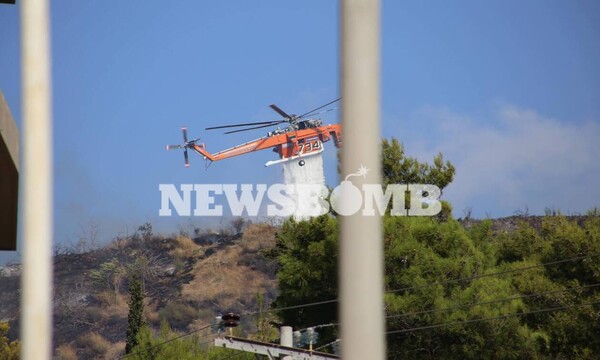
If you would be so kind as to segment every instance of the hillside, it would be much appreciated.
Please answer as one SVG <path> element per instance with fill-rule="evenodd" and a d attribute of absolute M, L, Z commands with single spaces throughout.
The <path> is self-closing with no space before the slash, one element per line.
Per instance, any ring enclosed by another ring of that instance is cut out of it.
<path fill-rule="evenodd" d="M 174 330 L 182 332 L 192 331 L 208 324 L 223 311 L 245 312 L 258 310 L 258 301 L 269 303 L 276 296 L 275 265 L 261 254 L 261 250 L 273 247 L 275 243 L 275 228 L 265 224 L 249 225 L 243 232 L 236 235 L 200 234 L 191 237 L 186 234 L 172 237 L 154 236 L 148 224 L 131 237 L 116 239 L 105 247 L 82 253 L 67 251 L 54 257 L 54 340 L 59 358 L 70 358 L 76 353 L 79 358 L 114 359 L 124 352 L 128 309 L 128 286 L 130 274 L 140 274 L 143 280 L 146 298 L 145 316 L 151 327 L 158 328 L 162 320 L 167 320 Z M 10 322 L 10 339 L 18 336 L 20 265 L 10 265 L 0 270 L 0 321 Z M 253 331 L 252 318 L 242 323 L 243 331 Z"/>

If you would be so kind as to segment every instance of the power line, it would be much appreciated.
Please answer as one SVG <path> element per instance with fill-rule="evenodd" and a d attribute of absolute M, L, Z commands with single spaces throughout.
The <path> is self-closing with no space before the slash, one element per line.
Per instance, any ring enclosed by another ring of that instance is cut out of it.
<path fill-rule="evenodd" d="M 127 354 L 120 358 L 121 359 L 122 359 L 135 355 L 147 352 L 148 351 L 155 348 L 160 347 L 166 344 L 181 338 L 206 329 L 210 327 L 211 326 L 210 324 L 200 328 L 181 335 L 177 336 L 158 344 L 152 346 L 141 350 L 134 353 Z M 213 340 L 206 342 L 198 344 L 200 345 L 204 345 L 212 342 Z"/>
<path fill-rule="evenodd" d="M 310 328 L 314 329 L 318 329 L 322 328 L 331 327 L 339 325 L 339 323 L 331 323 L 327 324 L 323 324 L 312 326 L 311 326 L 304 328 L 296 330 L 294 331 L 302 331 L 306 330 Z"/>
<path fill-rule="evenodd" d="M 336 343 L 340 342 L 342 340 L 340 339 L 336 339 L 336 340 L 321 346 L 314 349 L 314 351 L 317 351 L 325 348 Z"/>
<path fill-rule="evenodd" d="M 300 332 L 305 331 L 309 329 L 313 329 L 313 330 L 322 328 L 338 326 L 340 324 L 338 323 L 331 323 L 327 324 L 322 324 L 299 329 L 293 331 L 296 332 Z M 279 341 L 280 339 L 278 338 L 273 340 L 271 341 Z"/>
<path fill-rule="evenodd" d="M 457 309 L 495 303 L 558 293 L 570 291 L 574 291 L 592 288 L 600 285 L 600 283 L 589 285 L 585 285 L 580 287 L 549 291 L 525 295 L 493 300 L 482 302 L 471 303 L 447 308 L 437 309 L 387 316 L 386 319 L 418 315 L 427 313 L 451 311 Z M 403 333 L 454 325 L 459 325 L 483 321 L 497 320 L 517 316 L 521 316 L 533 314 L 553 311 L 576 307 L 598 304 L 600 301 L 588 303 L 568 305 L 559 307 L 541 309 L 528 312 L 500 315 L 500 316 L 447 323 L 390 331 L 385 334 Z M 164 342 L 131 354 L 126 355 L 121 359 L 137 354 L 142 353 L 191 334 L 200 331 L 209 327 L 209 325 L 200 329 L 175 337 Z M 319 328 L 336 326 L 340 323 L 331 323 L 313 326 L 313 328 Z M 321 346 L 315 349 L 315 351 L 325 348 L 339 341 L 339 339 Z M 242 355 L 242 351 L 220 360 L 227 360 Z M 212 340 L 198 344 L 201 345 L 212 343 L 213 340 Z"/>
<path fill-rule="evenodd" d="M 558 290 L 554 290 L 511 297 L 491 300 L 487 301 L 464 304 L 451 307 L 436 309 L 425 310 L 407 313 L 386 316 L 385 319 L 391 319 L 431 313 L 440 312 L 445 312 L 465 308 L 496 303 L 540 296 L 572 291 L 582 290 L 600 286 L 600 282 L 595 284 L 587 285 L 574 288 L 570 288 Z M 338 326 L 340 323 L 331 323 L 322 325 L 312 326 L 312 328 L 320 328 Z"/>
<path fill-rule="evenodd" d="M 466 304 L 453 307 L 415 312 L 389 316 L 385 317 L 388 319 L 418 315 L 428 313 L 449 311 L 466 307 L 471 307 L 490 304 L 498 302 L 508 301 L 557 293 L 581 290 L 600 286 L 600 283 L 589 285 L 585 285 L 580 287 L 549 291 L 525 295 L 488 301 Z M 510 317 L 527 315 L 552 311 L 561 310 L 569 308 L 591 305 L 600 303 L 599 301 L 589 303 L 568 305 L 559 307 L 548 308 L 521 313 L 507 314 L 494 317 L 461 321 L 404 329 L 396 330 L 387 332 L 386 334 L 402 333 L 454 325 L 458 325 L 482 321 L 496 320 Z M 316 348 L 316 352 L 340 341 L 340 338 L 336 340 Z M 322 327 L 335 326 L 340 325 L 337 323 L 322 325 L 318 325 L 314 327 Z"/>
<path fill-rule="evenodd" d="M 585 259 L 600 256 L 600 254 L 593 254 L 539 264 L 521 268 L 507 270 L 493 273 L 476 275 L 468 277 L 437 282 L 416 286 L 396 289 L 386 291 L 386 293 L 394 293 L 404 291 L 409 291 L 433 286 L 442 285 L 464 281 L 468 281 L 486 277 L 497 276 L 528 270 L 536 268 Z M 600 284 L 595 284 L 577 288 L 533 294 L 510 298 L 494 300 L 486 302 L 461 305 L 456 307 L 444 309 L 437 309 L 412 313 L 391 316 L 386 318 L 415 315 L 429 312 L 444 311 L 452 310 L 456 308 L 486 304 L 542 295 L 586 288 L 600 285 Z M 264 310 L 246 313 L 240 316 L 247 316 L 303 308 L 338 302 L 338 299 L 322 301 Z M 125 355 L 121 359 L 137 354 L 145 352 L 152 349 L 210 327 L 210 324 L 204 327 L 178 336 L 161 343 L 134 353 Z M 430 325 L 436 327 L 451 325 L 455 323 L 444 324 Z M 485 319 L 477 319 L 459 323 L 465 323 L 477 321 L 482 321 Z M 340 325 L 333 323 L 319 326 L 323 327 Z M 508 316 L 524 315 L 529 313 L 523 313 L 521 314 L 512 314 Z M 397 330 L 396 332 L 405 332 L 411 329 Z M 562 308 L 553 308 L 554 311 Z M 429 327 L 421 327 L 426 330 Z M 413 328 L 420 330 L 422 328 Z M 395 332 L 387 332 L 389 334 Z"/>
<path fill-rule="evenodd" d="M 481 278 L 504 275 L 506 274 L 529 270 L 541 267 L 549 266 L 569 262 L 576 261 L 588 258 L 592 258 L 600 256 L 600 254 L 595 254 L 591 255 L 587 255 L 581 256 L 534 265 L 520 268 L 507 270 L 493 273 L 475 275 L 468 277 L 453 279 L 421 285 L 385 291 L 386 294 L 419 289 L 440 285 L 445 285 L 458 282 L 469 281 Z M 321 305 L 338 302 L 338 299 L 330 299 L 332 300 L 327 300 L 304 304 L 295 305 L 258 311 L 243 313 L 242 316 L 248 316 L 267 313 L 290 310 Z"/>
<path fill-rule="evenodd" d="M 600 283 L 589 285 L 585 285 L 580 287 L 549 291 L 517 296 L 512 297 L 481 302 L 472 303 L 464 304 L 446 308 L 426 310 L 409 313 L 400 314 L 388 316 L 387 315 L 386 319 L 390 319 L 425 314 L 430 313 L 450 311 L 462 308 L 473 307 L 481 305 L 486 305 L 494 303 L 501 302 L 509 301 L 527 298 L 564 292 L 581 290 L 590 288 L 600 286 Z"/>
<path fill-rule="evenodd" d="M 503 319 L 516 316 L 522 316 L 553 311 L 566 309 L 576 307 L 594 305 L 600 303 L 600 301 L 596 301 L 594 302 L 561 306 L 562 307 L 546 308 L 542 309 L 528 312 L 507 314 L 498 316 L 478 319 L 473 319 L 469 320 L 438 324 L 404 329 L 394 330 L 385 333 L 390 334 L 404 333 L 430 329 L 442 327 L 447 326 L 458 325 L 462 325 L 476 322 Z"/>
<path fill-rule="evenodd" d="M 306 304 L 294 305 L 285 307 L 270 309 L 268 309 L 260 311 L 251 312 L 242 314 L 242 316 L 249 316 L 263 313 L 269 313 L 273 312 L 289 310 L 307 307 L 315 306 L 320 305 L 337 302 L 339 300 L 335 299 L 331 299 L 333 300 L 328 300 L 310 303 Z"/>
<path fill-rule="evenodd" d="M 581 260 L 587 258 L 591 258 L 595 257 L 600 256 L 600 254 L 596 254 L 592 255 L 588 255 L 571 258 L 544 263 L 521 268 L 505 270 L 505 271 L 498 272 L 486 274 L 481 274 L 463 278 L 446 280 L 447 281 L 436 282 L 423 285 L 409 287 L 386 291 L 386 293 L 394 293 L 398 292 L 415 290 L 417 289 L 440 285 L 445 285 L 453 283 L 465 281 L 469 281 L 481 278 L 503 275 L 516 272 L 529 270 L 531 269 L 564 263 L 569 262 Z"/>

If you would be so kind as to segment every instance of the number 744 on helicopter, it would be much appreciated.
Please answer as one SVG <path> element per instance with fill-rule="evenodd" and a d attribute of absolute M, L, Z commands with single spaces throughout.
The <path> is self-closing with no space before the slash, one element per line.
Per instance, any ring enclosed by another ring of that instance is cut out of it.
<path fill-rule="evenodd" d="M 167 150 L 178 149 L 183 149 L 185 166 L 189 167 L 188 149 L 196 152 L 209 162 L 207 166 L 214 161 L 224 160 L 232 157 L 270 148 L 279 155 L 279 159 L 269 161 L 264 165 L 267 166 L 297 160 L 300 167 L 305 164 L 304 158 L 318 154 L 323 151 L 323 143 L 332 140 L 337 148 L 341 147 L 341 124 L 323 125 L 321 120 L 313 117 L 319 114 L 334 110 L 336 108 L 324 109 L 341 99 L 339 98 L 301 115 L 290 115 L 274 104 L 269 106 L 283 118 L 275 120 L 209 127 L 204 130 L 229 129 L 224 134 L 229 134 L 276 126 L 277 128 L 268 132 L 266 136 L 211 154 L 203 143 L 199 143 L 200 138 L 188 140 L 186 127 L 182 127 L 183 139 L 183 145 L 167 145 Z M 286 123 L 284 128 L 280 129 L 278 125 Z"/>

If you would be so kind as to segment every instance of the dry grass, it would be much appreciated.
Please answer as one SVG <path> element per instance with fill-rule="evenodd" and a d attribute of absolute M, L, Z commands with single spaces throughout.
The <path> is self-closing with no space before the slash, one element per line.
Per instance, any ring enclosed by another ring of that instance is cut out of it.
<path fill-rule="evenodd" d="M 118 237 L 108 244 L 107 249 L 114 249 L 120 251 L 121 251 L 129 247 L 130 247 L 131 243 L 132 242 L 130 237 Z"/>
<path fill-rule="evenodd" d="M 198 313 L 196 308 L 188 304 L 176 302 L 170 302 L 163 308 L 159 312 L 159 316 L 161 321 L 167 321 L 170 326 L 174 329 L 179 330 L 185 330 L 188 325 L 194 320 Z"/>
<path fill-rule="evenodd" d="M 123 356 L 125 352 L 126 343 L 123 341 L 119 341 L 119 342 L 112 344 L 109 350 L 105 353 L 104 358 L 106 360 L 112 360 L 121 358 L 122 354 Z"/>
<path fill-rule="evenodd" d="M 242 238 L 240 244 L 246 252 L 255 252 L 262 249 L 274 247 L 276 243 L 275 234 L 276 229 L 272 226 L 268 224 L 262 223 L 257 224 L 252 224 L 248 226 L 245 230 Z"/>
<path fill-rule="evenodd" d="M 56 348 L 54 360 L 78 360 L 78 358 L 76 350 L 71 344 L 63 344 Z"/>
<path fill-rule="evenodd" d="M 212 310 L 208 309 L 198 309 L 197 312 L 196 318 L 188 325 L 187 330 L 189 332 L 197 331 L 204 328 L 214 320 L 217 315 Z"/>
<path fill-rule="evenodd" d="M 150 299 L 146 298 L 144 302 L 144 311 L 143 316 L 146 321 L 152 324 L 160 324 L 160 317 L 155 305 L 150 304 Z"/>
<path fill-rule="evenodd" d="M 95 309 L 98 309 L 93 313 L 96 313 L 95 318 L 100 319 L 104 319 L 116 316 L 123 317 L 127 317 L 129 307 L 127 303 L 128 295 L 120 294 L 113 295 L 109 297 L 110 301 L 107 303 L 103 303 L 101 307 L 96 307 L 90 306 L 86 309 L 90 312 Z"/>
<path fill-rule="evenodd" d="M 85 354 L 84 358 L 103 358 L 110 349 L 112 344 L 101 335 L 95 332 L 91 332 L 81 336 L 77 338 L 76 343 L 79 348 L 83 349 L 84 354 Z"/>
<path fill-rule="evenodd" d="M 105 313 L 104 308 L 96 306 L 87 306 L 84 308 L 82 308 L 81 312 L 76 316 L 84 322 L 90 324 L 94 324 L 100 321 L 100 319 L 103 319 Z"/>
<path fill-rule="evenodd" d="M 190 238 L 185 236 L 178 236 L 176 240 L 179 248 L 189 253 L 191 253 L 197 250 L 198 249 L 198 245 Z"/>
<path fill-rule="evenodd" d="M 98 302 L 100 302 L 101 307 L 106 307 L 111 306 L 119 302 L 119 294 L 115 293 L 115 291 L 111 289 L 106 289 L 108 290 L 103 290 L 95 294 L 94 296 Z"/>
<path fill-rule="evenodd" d="M 247 266 L 239 265 L 239 259 L 245 251 L 241 246 L 231 246 L 223 249 L 211 256 L 197 263 L 192 271 L 194 278 L 190 283 L 183 286 L 181 295 L 184 300 L 219 304 L 222 309 L 239 308 L 240 303 L 253 303 L 258 293 L 264 293 L 266 289 L 273 289 L 276 285 L 274 279 L 267 279 L 264 274 Z"/>
<path fill-rule="evenodd" d="M 176 245 L 173 250 L 170 251 L 170 254 L 177 260 L 181 261 L 193 256 L 197 255 L 199 251 L 199 247 L 193 240 L 188 237 L 184 236 L 178 236 L 176 239 Z"/>

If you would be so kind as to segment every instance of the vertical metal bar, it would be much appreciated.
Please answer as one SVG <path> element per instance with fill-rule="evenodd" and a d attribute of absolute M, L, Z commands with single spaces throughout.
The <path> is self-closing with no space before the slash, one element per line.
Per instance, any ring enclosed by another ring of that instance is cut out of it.
<path fill-rule="evenodd" d="M 363 183 L 381 184 L 379 88 L 380 44 L 380 0 L 342 0 L 340 4 L 341 40 L 341 77 L 343 140 L 341 160 L 342 168 L 342 177 L 355 172 L 363 165 L 370 170 L 366 178 L 352 177 L 353 184 L 360 189 Z M 340 309 L 342 348 L 342 358 L 346 360 L 385 359 L 385 331 L 383 301 L 383 245 L 381 229 L 381 218 L 377 216 L 363 216 L 360 211 L 351 216 L 341 217 L 340 240 Z"/>
<path fill-rule="evenodd" d="M 22 177 L 22 200 L 21 204 L 23 260 L 21 309 L 22 311 L 21 324 L 22 359 L 50 359 L 52 342 L 52 283 L 53 273 L 51 257 L 52 236 L 52 139 L 50 66 L 49 23 L 48 0 L 22 0 L 21 5 L 23 122 L 22 140 L 23 148 Z"/>

